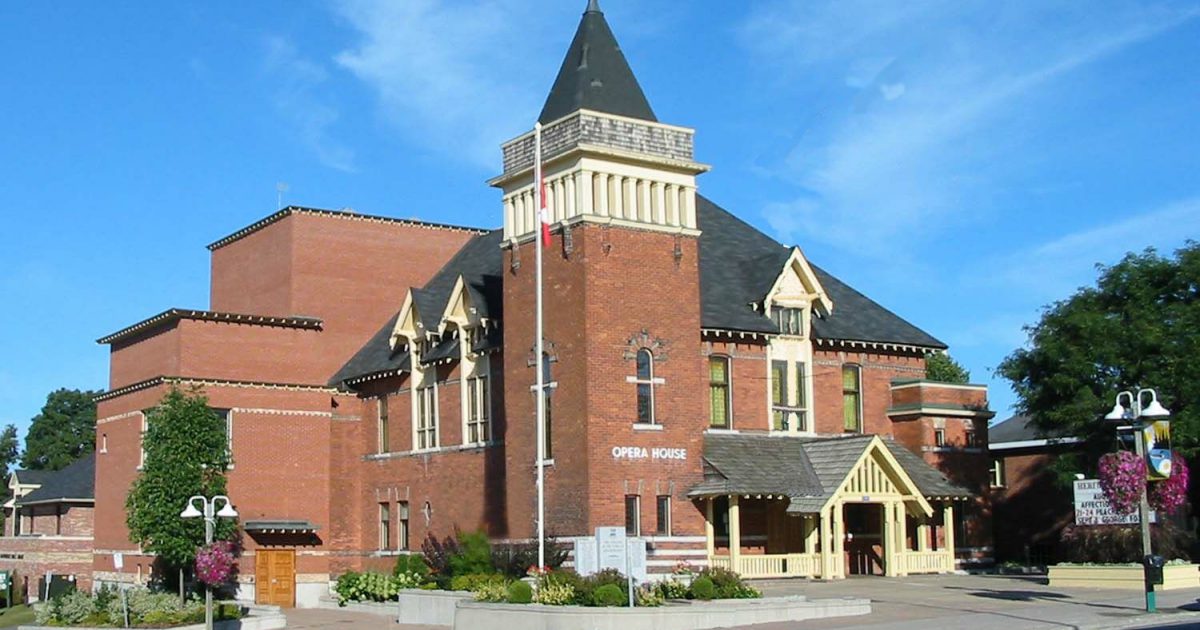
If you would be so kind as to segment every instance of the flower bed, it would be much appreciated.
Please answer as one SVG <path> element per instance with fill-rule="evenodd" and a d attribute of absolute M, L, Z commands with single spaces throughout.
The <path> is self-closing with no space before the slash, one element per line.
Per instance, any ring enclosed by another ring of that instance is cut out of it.
<path fill-rule="evenodd" d="M 128 614 L 130 627 L 164 628 L 204 622 L 204 602 L 193 599 L 181 603 L 178 595 L 171 593 L 155 593 L 143 588 L 127 589 L 123 605 L 120 590 L 103 588 L 94 594 L 81 591 L 71 591 L 59 597 L 35 605 L 37 625 L 46 626 L 75 627 L 124 627 L 126 610 Z M 214 620 L 236 620 L 243 616 L 243 609 L 237 604 L 223 603 L 214 606 Z"/>
<path fill-rule="evenodd" d="M 1139 590 L 1144 589 L 1143 566 L 1136 564 L 1106 565 L 1069 564 L 1061 564 L 1049 566 L 1049 587 L 1082 587 Z M 1200 587 L 1200 566 L 1188 563 L 1175 563 L 1166 565 L 1163 569 L 1164 583 L 1155 587 L 1156 590 L 1171 590 Z"/>

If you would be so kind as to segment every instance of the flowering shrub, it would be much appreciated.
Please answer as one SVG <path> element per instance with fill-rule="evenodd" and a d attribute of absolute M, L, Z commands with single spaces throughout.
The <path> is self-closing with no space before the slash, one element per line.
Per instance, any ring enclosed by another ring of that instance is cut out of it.
<path fill-rule="evenodd" d="M 543 566 L 531 565 L 527 570 L 526 575 L 530 577 L 540 578 L 550 574 L 551 572 L 551 568 L 547 566 Z"/>
<path fill-rule="evenodd" d="M 1184 458 L 1174 453 L 1171 464 L 1171 476 L 1152 485 L 1149 497 L 1149 502 L 1154 509 L 1168 515 L 1176 513 L 1187 501 L 1187 491 L 1189 479 L 1189 472 Z"/>
<path fill-rule="evenodd" d="M 1099 461 L 1099 481 L 1102 491 L 1115 512 L 1121 514 L 1129 514 L 1137 509 L 1141 494 L 1145 488 L 1147 471 L 1144 460 L 1128 450 L 1103 455 Z"/>
<path fill-rule="evenodd" d="M 199 550 L 196 555 L 195 562 L 195 574 L 200 581 L 210 586 L 218 586 L 227 582 L 232 575 L 234 563 L 233 543 L 226 541 L 217 541 Z"/>
<path fill-rule="evenodd" d="M 676 575 L 691 575 L 696 572 L 695 568 L 691 563 L 686 560 L 680 560 L 673 568 L 672 573 Z"/>

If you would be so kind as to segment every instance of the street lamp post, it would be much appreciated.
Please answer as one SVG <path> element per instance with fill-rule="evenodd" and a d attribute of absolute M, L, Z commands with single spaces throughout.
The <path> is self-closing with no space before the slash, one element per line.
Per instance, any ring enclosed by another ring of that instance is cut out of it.
<path fill-rule="evenodd" d="M 238 515 L 229 498 L 224 495 L 217 495 L 210 499 L 199 495 L 189 497 L 185 509 L 180 513 L 181 518 L 190 518 L 203 517 L 205 525 L 205 546 L 212 545 L 216 521 L 216 517 L 236 518 Z M 212 590 L 210 586 L 205 584 L 205 629 L 213 630 L 213 617 Z M 223 506 L 217 509 L 216 504 L 223 501 Z M 197 509 L 196 504 L 198 500 L 202 509 Z"/>
<path fill-rule="evenodd" d="M 1142 418 L 1154 419 L 1167 417 L 1171 414 L 1158 402 L 1156 390 L 1143 388 L 1135 392 L 1123 391 L 1118 393 L 1113 409 L 1104 417 L 1108 421 L 1131 421 L 1135 442 L 1135 453 L 1145 461 L 1146 453 Z M 1152 555 L 1152 548 L 1150 528 L 1149 506 L 1145 484 L 1143 484 L 1139 500 L 1139 519 L 1142 538 L 1145 606 L 1147 612 L 1156 612 L 1156 597 L 1153 583 L 1150 578 L 1149 560 Z M 1143 406 L 1144 394 L 1149 394 L 1150 401 L 1148 405 Z M 1127 401 L 1128 407 L 1121 404 L 1123 398 Z"/>

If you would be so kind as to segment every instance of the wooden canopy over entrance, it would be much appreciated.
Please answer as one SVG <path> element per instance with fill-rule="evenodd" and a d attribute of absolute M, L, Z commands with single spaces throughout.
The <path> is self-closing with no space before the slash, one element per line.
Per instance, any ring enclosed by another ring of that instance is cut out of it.
<path fill-rule="evenodd" d="M 740 435 L 705 438 L 706 480 L 693 489 L 690 495 L 701 501 L 705 515 L 709 565 L 729 567 L 747 577 L 781 577 L 790 576 L 841 578 L 858 568 L 895 576 L 953 571 L 954 565 L 954 501 L 968 495 L 915 455 L 894 443 L 875 436 L 823 439 Z M 940 501 L 938 511 L 931 501 Z"/>

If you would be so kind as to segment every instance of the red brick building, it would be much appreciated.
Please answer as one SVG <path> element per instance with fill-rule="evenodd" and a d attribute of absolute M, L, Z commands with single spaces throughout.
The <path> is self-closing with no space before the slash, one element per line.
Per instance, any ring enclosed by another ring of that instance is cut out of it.
<path fill-rule="evenodd" d="M 553 236 L 544 263 L 548 415 L 546 528 L 561 539 L 620 524 L 650 541 L 650 570 L 663 573 L 680 560 L 731 566 L 750 576 L 805 575 L 833 578 L 860 571 L 897 575 L 952 570 L 955 548 L 972 558 L 990 552 L 986 518 L 986 389 L 924 382 L 924 356 L 946 346 L 810 262 L 799 248 L 783 246 L 697 193 L 697 177 L 710 169 L 693 158 L 693 129 L 659 123 L 594 1 L 585 13 L 540 117 Z M 170 310 L 100 339 L 112 350 L 111 382 L 98 410 L 93 572 L 100 581 L 144 579 L 152 561 L 127 540 L 123 499 L 138 471 L 144 417 L 172 384 L 198 385 L 228 418 L 234 464 L 228 486 L 245 532 L 243 595 L 264 602 L 310 605 L 343 570 L 390 567 L 395 555 L 417 548 L 426 534 L 481 529 L 497 539 L 524 540 L 535 535 L 534 267 L 537 227 L 533 204 L 533 132 L 504 144 L 497 210 L 504 227 L 491 231 L 290 207 L 212 244 L 211 310 Z M 123 571 L 112 564 L 116 552 L 126 554 Z"/>

